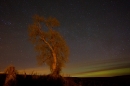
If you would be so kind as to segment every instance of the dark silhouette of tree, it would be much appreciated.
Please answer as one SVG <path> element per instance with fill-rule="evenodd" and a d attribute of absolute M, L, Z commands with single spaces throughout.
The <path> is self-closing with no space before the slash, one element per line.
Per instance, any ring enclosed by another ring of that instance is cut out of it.
<path fill-rule="evenodd" d="M 38 15 L 34 15 L 33 18 L 33 22 L 28 28 L 29 32 L 29 36 L 31 41 L 35 46 L 35 48 L 38 53 L 37 60 L 38 58 L 38 62 L 41 66 L 44 63 L 48 64 L 50 66 L 51 74 L 55 76 L 55 75 L 59 75 L 60 72 L 65 63 L 67 62 L 68 58 L 69 50 L 67 45 L 65 41 L 62 36 L 61 36 L 59 32 L 55 31 L 56 30 L 52 29 L 59 26 L 59 21 L 55 18 L 51 17 L 45 18 L 43 17 Z M 47 31 L 42 29 L 47 28 Z"/>

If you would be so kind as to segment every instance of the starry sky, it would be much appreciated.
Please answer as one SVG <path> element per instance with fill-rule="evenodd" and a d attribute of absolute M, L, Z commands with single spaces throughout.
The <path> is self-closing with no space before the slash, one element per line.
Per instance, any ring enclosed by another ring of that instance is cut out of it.
<path fill-rule="evenodd" d="M 35 52 L 34 47 L 28 39 L 29 38 L 28 33 L 28 25 L 32 23 L 32 15 L 36 14 L 47 17 L 52 16 L 58 19 L 60 23 L 60 27 L 54 29 L 60 32 L 66 41 L 68 45 L 70 50 L 70 54 L 68 63 L 67 63 L 65 68 L 63 68 L 62 73 L 68 75 L 72 76 L 85 77 L 108 76 L 114 76 L 119 75 L 130 74 L 130 4 L 129 6 L 130 0 L 0 0 L 0 72 L 4 71 L 7 66 L 11 64 L 15 66 L 16 69 L 22 72 L 23 71 L 30 73 L 34 71 L 40 74 L 46 74 L 50 73 L 49 67 L 45 64 L 41 66 L 38 66 L 36 58 L 37 53 Z"/>

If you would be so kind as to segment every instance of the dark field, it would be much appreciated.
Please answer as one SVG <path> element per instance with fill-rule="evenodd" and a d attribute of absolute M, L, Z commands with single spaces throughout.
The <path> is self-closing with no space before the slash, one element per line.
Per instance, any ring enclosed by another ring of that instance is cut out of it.
<path fill-rule="evenodd" d="M 130 86 L 130 75 L 121 76 L 113 77 L 88 77 L 84 78 L 74 77 L 58 77 L 57 79 L 50 77 L 52 76 L 46 75 L 42 76 L 34 75 L 25 75 L 27 76 L 21 75 L 17 75 L 16 81 L 15 85 L 12 86 Z M 4 74 L 0 74 L 0 86 L 3 86 L 5 81 L 6 75 Z"/>

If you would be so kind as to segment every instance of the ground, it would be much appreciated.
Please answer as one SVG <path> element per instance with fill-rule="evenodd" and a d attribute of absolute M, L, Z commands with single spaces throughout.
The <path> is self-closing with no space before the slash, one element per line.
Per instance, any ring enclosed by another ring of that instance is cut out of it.
<path fill-rule="evenodd" d="M 85 78 L 77 77 L 63 77 L 61 76 L 57 78 L 53 78 L 49 75 L 41 75 L 43 76 L 35 75 L 17 75 L 16 82 L 15 81 L 15 86 L 130 86 L 130 81 L 129 83 L 130 77 L 130 75 L 121 76 L 113 77 L 83 77 Z M 5 81 L 6 75 L 4 74 L 0 74 L 0 86 L 3 86 Z"/>

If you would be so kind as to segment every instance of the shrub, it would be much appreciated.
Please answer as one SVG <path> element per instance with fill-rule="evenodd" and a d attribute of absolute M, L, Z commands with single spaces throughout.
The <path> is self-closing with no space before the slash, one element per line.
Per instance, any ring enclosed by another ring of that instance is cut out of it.
<path fill-rule="evenodd" d="M 16 71 L 14 66 L 10 65 L 12 66 L 8 66 L 5 71 L 6 75 L 6 78 L 4 86 L 12 86 L 13 85 L 14 86 L 16 83 L 16 77 L 17 71 Z"/>

